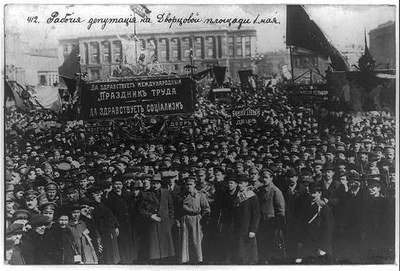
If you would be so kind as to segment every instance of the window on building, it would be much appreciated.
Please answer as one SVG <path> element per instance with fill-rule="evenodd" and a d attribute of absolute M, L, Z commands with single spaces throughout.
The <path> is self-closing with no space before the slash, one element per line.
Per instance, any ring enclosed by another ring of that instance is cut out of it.
<path fill-rule="evenodd" d="M 64 44 L 63 47 L 63 51 L 64 61 L 68 56 L 69 52 L 68 48 L 68 44 Z"/>
<path fill-rule="evenodd" d="M 245 56 L 251 56 L 251 41 L 250 36 L 246 37 L 245 38 Z"/>
<path fill-rule="evenodd" d="M 209 37 L 207 38 L 206 49 L 206 54 L 208 58 L 214 58 L 215 56 L 215 41 L 214 37 Z"/>
<path fill-rule="evenodd" d="M 112 61 L 115 62 L 113 61 L 117 62 L 117 60 L 120 61 L 122 60 L 122 45 L 121 41 L 117 40 L 118 41 L 113 41 L 113 57 Z"/>
<path fill-rule="evenodd" d="M 195 39 L 195 56 L 198 58 L 203 58 L 203 41 L 201 37 L 199 37 Z"/>
<path fill-rule="evenodd" d="M 110 63 L 111 61 L 111 54 L 110 50 L 111 50 L 110 46 L 110 42 L 108 41 L 103 41 L 101 45 L 102 45 L 102 53 L 103 59 L 102 59 L 104 63 Z"/>
<path fill-rule="evenodd" d="M 144 39 L 140 39 L 138 45 L 139 45 L 139 49 L 142 51 L 144 51 L 146 48 L 146 41 Z"/>
<path fill-rule="evenodd" d="M 87 43 L 84 43 L 84 62 L 85 64 L 89 64 L 89 48 Z"/>
<path fill-rule="evenodd" d="M 99 47 L 99 43 L 97 42 L 92 42 L 91 44 L 90 42 L 91 50 L 91 63 L 94 63 L 99 64 L 100 62 Z"/>
<path fill-rule="evenodd" d="M 243 56 L 242 47 L 242 37 L 236 37 L 236 56 L 240 56 L 239 57 Z"/>
<path fill-rule="evenodd" d="M 182 48 L 184 53 L 184 57 L 187 58 L 189 58 L 190 52 L 190 46 L 191 46 L 190 42 L 190 38 L 186 37 L 188 38 L 182 38 Z"/>
<path fill-rule="evenodd" d="M 167 61 L 168 59 L 168 47 L 167 40 L 165 39 L 160 39 L 159 47 L 160 51 L 160 60 L 163 61 Z"/>
<path fill-rule="evenodd" d="M 46 75 L 39 75 L 39 83 L 42 87 L 43 86 L 47 85 L 47 82 Z"/>
<path fill-rule="evenodd" d="M 179 58 L 179 47 L 178 40 L 177 38 L 173 38 L 172 40 L 171 38 L 171 48 L 172 60 L 178 60 Z"/>
<path fill-rule="evenodd" d="M 157 55 L 157 52 L 156 45 L 157 47 L 156 40 L 152 39 L 148 39 L 147 45 L 146 47 L 148 50 L 150 56 L 155 55 Z"/>
<path fill-rule="evenodd" d="M 233 57 L 234 55 L 234 39 L 231 35 L 231 37 L 228 37 L 228 52 L 230 57 Z"/>
<path fill-rule="evenodd" d="M 174 65 L 174 69 L 176 72 L 179 68 L 179 65 L 177 64 Z"/>

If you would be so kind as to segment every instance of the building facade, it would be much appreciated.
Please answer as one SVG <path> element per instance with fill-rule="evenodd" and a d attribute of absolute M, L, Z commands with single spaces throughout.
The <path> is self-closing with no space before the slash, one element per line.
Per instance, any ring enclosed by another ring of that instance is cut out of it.
<path fill-rule="evenodd" d="M 5 65 L 6 79 L 16 81 L 23 86 L 51 86 L 59 84 L 58 72 L 59 60 L 58 62 L 57 48 L 30 48 L 28 43 L 24 41 L 20 34 L 10 32 L 6 34 L 5 42 L 6 54 Z"/>
<path fill-rule="evenodd" d="M 79 51 L 81 58 L 81 68 L 87 71 L 90 80 L 103 80 L 110 76 L 121 60 L 129 64 L 135 64 L 136 58 L 143 52 L 146 56 L 146 61 L 149 61 L 152 55 L 156 55 L 159 61 L 169 73 L 183 74 L 188 72 L 183 68 L 191 62 L 190 54 L 191 50 L 193 55 L 192 64 L 197 67 L 198 71 L 203 70 L 210 66 L 217 64 L 228 67 L 228 76 L 232 78 L 238 78 L 237 72 L 242 69 L 251 65 L 251 57 L 255 55 L 257 39 L 256 36 L 256 30 L 250 29 L 245 30 L 205 30 L 178 32 L 139 34 L 135 43 L 134 37 L 127 35 L 115 35 L 84 37 L 80 37 L 72 39 L 65 39 L 59 40 L 59 57 L 64 60 L 69 54 L 74 46 L 79 46 Z"/>
<path fill-rule="evenodd" d="M 379 63 L 378 69 L 396 69 L 396 57 L 395 26 L 395 22 L 390 21 L 386 23 L 381 25 L 374 29 L 369 32 L 370 52 L 378 65 Z"/>

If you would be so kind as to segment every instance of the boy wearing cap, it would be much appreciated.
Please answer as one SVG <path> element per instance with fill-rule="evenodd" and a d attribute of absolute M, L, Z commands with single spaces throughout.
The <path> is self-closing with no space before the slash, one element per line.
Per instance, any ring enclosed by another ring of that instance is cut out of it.
<path fill-rule="evenodd" d="M 239 175 L 234 178 L 238 184 L 239 190 L 235 200 L 232 212 L 233 216 L 233 235 L 235 236 L 234 245 L 235 252 L 233 258 L 234 262 L 242 264 L 253 264 L 257 263 L 258 259 L 257 241 L 256 236 L 260 219 L 260 208 L 258 199 L 254 192 L 248 189 L 249 179 L 246 175 Z"/>

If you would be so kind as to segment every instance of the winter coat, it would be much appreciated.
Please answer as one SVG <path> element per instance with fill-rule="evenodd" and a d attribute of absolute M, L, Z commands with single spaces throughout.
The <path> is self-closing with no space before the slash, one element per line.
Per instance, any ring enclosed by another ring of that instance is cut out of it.
<path fill-rule="evenodd" d="M 124 193 L 119 195 L 113 191 L 109 194 L 107 201 L 104 202 L 112 212 L 118 223 L 119 232 L 118 241 L 119 251 L 121 259 L 121 263 L 131 263 L 133 258 L 133 238 L 132 233 L 131 214 L 132 214 L 130 198 L 128 194 Z"/>
<path fill-rule="evenodd" d="M 181 246 L 182 247 L 181 260 L 183 262 L 203 262 L 202 244 L 203 234 L 201 220 L 203 216 L 207 216 L 211 212 L 209 204 L 204 194 L 196 191 L 192 194 L 188 194 L 183 200 L 182 207 L 181 229 L 182 233 Z"/>
<path fill-rule="evenodd" d="M 69 222 L 69 228 L 71 231 L 74 238 L 75 243 L 77 246 L 78 251 L 81 256 L 82 260 L 83 263 L 88 264 L 97 264 L 98 262 L 98 258 L 96 254 L 95 249 L 93 245 L 92 240 L 89 236 L 89 231 L 84 221 L 79 220 L 77 224 L 76 224 L 72 221 Z"/>
<path fill-rule="evenodd" d="M 102 203 L 98 203 L 95 207 L 92 214 L 94 223 L 99 233 L 102 240 L 103 251 L 100 257 L 99 262 L 103 264 L 116 264 L 120 262 L 120 257 L 117 238 L 116 229 L 118 226 L 114 216 L 110 209 Z"/>
<path fill-rule="evenodd" d="M 235 240 L 235 244 L 233 248 L 237 251 L 234 259 L 238 263 L 257 263 L 258 259 L 257 241 L 256 237 L 252 238 L 249 238 L 249 233 L 252 232 L 257 233 L 260 217 L 260 208 L 258 200 L 254 192 L 248 191 L 244 194 L 239 192 L 234 205 L 233 210 L 233 233 Z"/>
<path fill-rule="evenodd" d="M 161 188 L 160 190 L 145 194 L 142 204 L 140 206 L 140 213 L 144 216 L 146 228 L 145 236 L 146 244 L 148 242 L 147 259 L 160 259 L 173 256 L 175 255 L 171 232 L 171 228 L 174 217 L 174 210 L 172 197 L 168 190 Z M 155 221 L 150 217 L 156 213 L 161 219 L 160 223 Z"/>

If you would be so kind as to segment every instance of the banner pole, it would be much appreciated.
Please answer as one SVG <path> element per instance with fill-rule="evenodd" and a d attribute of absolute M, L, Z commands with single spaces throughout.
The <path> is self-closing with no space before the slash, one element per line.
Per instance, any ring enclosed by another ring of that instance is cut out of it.
<path fill-rule="evenodd" d="M 292 47 L 291 45 L 289 46 L 290 52 L 290 63 L 291 67 L 292 81 L 293 86 L 295 83 L 294 72 L 293 57 L 292 51 Z"/>

